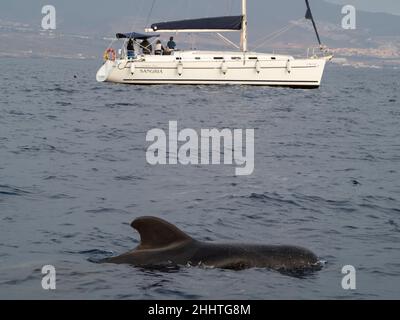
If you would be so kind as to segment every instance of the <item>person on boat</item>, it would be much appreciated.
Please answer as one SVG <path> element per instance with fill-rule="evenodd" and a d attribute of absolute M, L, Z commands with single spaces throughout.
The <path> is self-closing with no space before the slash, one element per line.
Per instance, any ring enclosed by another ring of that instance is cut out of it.
<path fill-rule="evenodd" d="M 141 42 L 141 46 L 142 48 L 143 54 L 147 55 L 151 54 L 152 50 L 152 47 L 148 40 L 149 39 L 145 39 Z"/>
<path fill-rule="evenodd" d="M 172 51 L 173 49 L 174 51 L 176 47 L 176 43 L 174 41 L 174 37 L 170 37 L 169 42 L 167 44 L 167 48 Z"/>
<path fill-rule="evenodd" d="M 165 49 L 162 44 L 161 41 L 162 40 L 157 40 L 155 47 L 155 55 L 163 55 L 163 54 L 165 50 Z"/>
<path fill-rule="evenodd" d="M 133 41 L 131 37 L 128 41 L 127 46 L 127 57 L 130 58 L 134 58 L 135 56 L 134 42 Z"/>

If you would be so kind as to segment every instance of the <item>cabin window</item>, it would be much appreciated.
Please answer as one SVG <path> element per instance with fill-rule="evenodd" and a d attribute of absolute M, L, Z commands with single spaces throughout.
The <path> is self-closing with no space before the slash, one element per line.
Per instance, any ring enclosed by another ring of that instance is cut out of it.
<path fill-rule="evenodd" d="M 214 57 L 214 60 L 222 60 L 225 58 L 221 57 Z"/>
<path fill-rule="evenodd" d="M 271 57 L 271 60 L 276 60 L 276 57 Z"/>
<path fill-rule="evenodd" d="M 241 60 L 241 57 L 231 57 L 232 60 Z"/>
<path fill-rule="evenodd" d="M 198 57 L 195 57 L 196 60 L 200 60 L 202 58 Z"/>
<path fill-rule="evenodd" d="M 257 60 L 259 58 L 257 57 L 249 57 L 249 60 Z"/>
<path fill-rule="evenodd" d="M 177 57 L 176 60 L 182 60 L 182 58 L 181 57 Z"/>

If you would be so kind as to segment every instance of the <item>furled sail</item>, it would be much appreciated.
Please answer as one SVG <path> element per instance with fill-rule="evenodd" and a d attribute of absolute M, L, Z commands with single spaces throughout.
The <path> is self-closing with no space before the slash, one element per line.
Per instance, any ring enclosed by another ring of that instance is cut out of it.
<path fill-rule="evenodd" d="M 311 9 L 309 2 L 309 0 L 305 0 L 307 8 L 307 11 L 305 17 L 306 19 L 311 20 L 316 34 L 319 44 L 322 45 L 318 30 L 314 19 L 312 14 Z"/>
<path fill-rule="evenodd" d="M 150 31 L 159 32 L 212 32 L 235 31 L 239 31 L 242 29 L 243 17 L 242 15 L 238 16 L 229 16 L 206 18 L 198 19 L 182 20 L 176 21 L 155 23 L 151 25 Z"/>

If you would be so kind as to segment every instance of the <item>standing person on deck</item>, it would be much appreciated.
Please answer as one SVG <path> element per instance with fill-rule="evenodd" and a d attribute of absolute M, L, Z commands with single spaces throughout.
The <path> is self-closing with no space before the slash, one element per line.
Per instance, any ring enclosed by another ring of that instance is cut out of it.
<path fill-rule="evenodd" d="M 128 58 L 133 58 L 135 57 L 135 53 L 134 44 L 132 39 L 131 37 L 128 41 L 127 46 L 127 54 Z"/>
<path fill-rule="evenodd" d="M 167 44 L 167 48 L 172 51 L 173 49 L 174 51 L 176 47 L 176 43 L 174 41 L 174 37 L 170 37 L 169 42 Z"/>

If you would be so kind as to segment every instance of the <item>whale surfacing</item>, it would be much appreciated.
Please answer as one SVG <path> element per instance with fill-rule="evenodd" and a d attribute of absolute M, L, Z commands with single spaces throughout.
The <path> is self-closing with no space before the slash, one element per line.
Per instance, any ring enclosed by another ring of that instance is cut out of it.
<path fill-rule="evenodd" d="M 131 226 L 139 232 L 141 239 L 140 244 L 133 250 L 118 256 L 105 259 L 104 263 L 129 264 L 139 267 L 160 266 L 199 265 L 218 268 L 239 270 L 249 268 L 267 268 L 284 272 L 312 271 L 320 269 L 320 264 L 316 255 L 307 249 L 294 246 L 282 246 L 233 243 L 229 244 L 197 241 L 173 225 L 159 218 L 153 217 L 142 217 L 133 221 Z"/>

